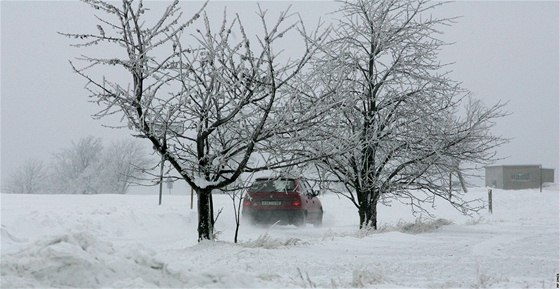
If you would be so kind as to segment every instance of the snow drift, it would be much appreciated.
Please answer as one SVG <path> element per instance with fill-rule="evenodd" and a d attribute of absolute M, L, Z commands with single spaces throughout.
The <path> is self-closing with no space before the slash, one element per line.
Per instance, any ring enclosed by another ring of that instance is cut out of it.
<path fill-rule="evenodd" d="M 197 243 L 196 212 L 190 210 L 187 196 L 165 195 L 162 206 L 157 206 L 157 196 L 123 195 L 2 195 L 1 260 L 1 288 L 157 288 L 273 288 L 338 287 L 415 288 L 420 287 L 443 288 L 482 288 L 555 287 L 559 256 L 558 189 L 541 192 L 537 190 L 509 191 L 494 190 L 494 215 L 485 212 L 473 217 L 464 217 L 444 203 L 437 203 L 432 212 L 436 218 L 411 215 L 407 207 L 396 203 L 390 207 L 380 207 L 380 231 L 359 231 L 357 213 L 349 202 L 334 195 L 322 196 L 325 212 L 324 226 L 320 228 L 272 225 L 255 227 L 242 224 L 239 244 L 232 244 L 234 225 L 231 201 L 226 195 L 215 195 L 215 209 L 224 208 L 216 224 L 219 241 Z M 486 189 L 473 189 L 470 198 L 486 197 Z"/>

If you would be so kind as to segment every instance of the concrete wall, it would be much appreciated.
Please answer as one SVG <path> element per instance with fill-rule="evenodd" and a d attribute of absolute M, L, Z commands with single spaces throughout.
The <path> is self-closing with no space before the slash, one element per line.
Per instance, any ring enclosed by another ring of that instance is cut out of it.
<path fill-rule="evenodd" d="M 491 187 L 503 189 L 515 190 L 535 188 L 540 188 L 541 183 L 554 182 L 554 169 L 543 169 L 538 165 L 509 165 L 507 166 L 490 166 L 485 168 L 485 182 L 487 187 Z"/>
<path fill-rule="evenodd" d="M 555 182 L 554 175 L 555 177 L 554 170 L 554 169 L 542 169 L 542 177 L 543 183 L 553 183 Z"/>
<path fill-rule="evenodd" d="M 485 183 L 486 187 L 499 188 L 503 188 L 503 167 L 501 166 L 492 166 L 490 167 L 486 167 L 485 170 Z"/>
<path fill-rule="evenodd" d="M 514 190 L 534 188 L 540 188 L 540 166 L 503 166 L 503 189 L 510 189 Z"/>

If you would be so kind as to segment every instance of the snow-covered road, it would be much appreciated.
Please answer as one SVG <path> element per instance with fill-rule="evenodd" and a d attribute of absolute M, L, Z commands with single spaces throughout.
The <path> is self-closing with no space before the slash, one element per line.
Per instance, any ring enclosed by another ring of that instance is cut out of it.
<path fill-rule="evenodd" d="M 559 270 L 559 247 L 558 188 L 552 190 L 494 191 L 494 215 L 484 212 L 473 218 L 463 216 L 442 202 L 432 211 L 440 219 L 417 221 L 403 205 L 395 204 L 391 207 L 380 207 L 379 213 L 381 228 L 378 232 L 364 232 L 357 229 L 357 212 L 351 203 L 334 195 L 324 195 L 325 219 L 322 228 L 285 226 L 257 227 L 242 225 L 239 244 L 232 244 L 234 228 L 231 200 L 225 195 L 215 195 L 216 209 L 224 208 L 216 226 L 219 241 L 197 244 L 196 212 L 189 209 L 188 196 L 165 195 L 162 206 L 157 206 L 157 196 L 132 195 L 2 195 L 1 260 L 2 288 L 43 287 L 115 288 L 192 287 L 217 288 L 293 288 L 312 287 L 335 288 L 358 287 L 397 288 L 556 288 L 556 275 Z M 472 189 L 469 196 L 486 198 L 486 189 Z"/>

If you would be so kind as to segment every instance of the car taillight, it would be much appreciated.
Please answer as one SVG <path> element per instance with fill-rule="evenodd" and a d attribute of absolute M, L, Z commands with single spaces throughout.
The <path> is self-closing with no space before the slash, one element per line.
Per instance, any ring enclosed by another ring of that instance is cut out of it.
<path fill-rule="evenodd" d="M 291 205 L 294 207 L 301 207 L 301 201 L 297 200 L 293 201 L 292 201 Z"/>

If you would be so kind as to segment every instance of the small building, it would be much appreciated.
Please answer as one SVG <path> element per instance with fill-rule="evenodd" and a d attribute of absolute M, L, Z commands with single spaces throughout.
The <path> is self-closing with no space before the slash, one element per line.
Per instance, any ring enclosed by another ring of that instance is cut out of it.
<path fill-rule="evenodd" d="M 538 188 L 544 183 L 554 183 L 554 169 L 546 169 L 539 165 L 501 165 L 499 166 L 491 166 L 485 167 L 485 183 L 487 187 L 511 190 Z"/>

